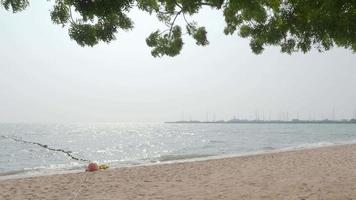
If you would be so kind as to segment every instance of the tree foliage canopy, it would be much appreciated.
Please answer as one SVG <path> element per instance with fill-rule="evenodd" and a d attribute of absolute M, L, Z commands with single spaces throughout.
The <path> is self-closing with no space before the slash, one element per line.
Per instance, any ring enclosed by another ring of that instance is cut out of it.
<path fill-rule="evenodd" d="M 356 52 L 356 0 L 54 0 L 54 6 L 50 13 L 53 23 L 68 27 L 69 36 L 81 46 L 93 46 L 102 41 L 108 43 L 116 38 L 116 33 L 120 30 L 130 31 L 135 23 L 128 17 L 128 13 L 135 8 L 156 16 L 163 23 L 167 26 L 167 30 L 156 30 L 146 38 L 147 45 L 152 48 L 151 54 L 155 57 L 166 56 L 175 56 L 179 54 L 183 46 L 182 34 L 186 33 L 194 39 L 197 45 L 204 46 L 209 44 L 206 28 L 193 21 L 189 21 L 189 17 L 197 13 L 204 7 L 209 7 L 220 10 L 224 13 L 226 25 L 224 30 L 225 34 L 237 34 L 244 38 L 249 38 L 252 51 L 257 54 L 262 53 L 265 47 L 271 45 L 280 47 L 282 52 L 291 54 L 298 51 L 307 52 L 314 48 L 320 51 L 326 51 L 336 45 Z M 24 10 L 29 4 L 29 0 L 1 0 L 1 4 L 6 10 L 10 10 L 15 13 Z M 179 16 L 185 20 L 185 25 L 180 25 L 175 22 Z"/>

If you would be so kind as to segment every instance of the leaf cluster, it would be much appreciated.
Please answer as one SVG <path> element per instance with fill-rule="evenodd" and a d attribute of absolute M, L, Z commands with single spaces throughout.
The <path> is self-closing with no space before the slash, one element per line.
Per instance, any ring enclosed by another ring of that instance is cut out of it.
<path fill-rule="evenodd" d="M 289 54 L 300 51 L 305 53 L 314 48 L 320 51 L 326 51 L 335 46 L 343 47 L 356 52 L 356 0 L 350 0 L 219 0 L 54 0 L 54 6 L 50 13 L 53 23 L 68 27 L 69 36 L 81 46 L 93 46 L 101 42 L 110 42 L 116 39 L 116 35 L 119 30 L 127 31 L 133 29 L 134 23 L 127 15 L 133 8 L 137 8 L 152 15 L 156 15 L 158 20 L 167 26 L 167 30 L 162 31 L 158 30 L 149 35 L 146 39 L 147 45 L 152 48 L 151 52 L 154 57 L 169 56 L 176 56 L 181 52 L 184 43 L 182 38 L 184 34 L 181 24 L 177 24 L 177 18 L 184 19 L 185 25 L 184 31 L 195 40 L 197 45 L 204 46 L 209 45 L 206 27 L 200 27 L 194 22 L 188 21 L 189 17 L 197 13 L 204 7 L 222 10 L 225 18 L 226 26 L 224 30 L 225 34 L 236 34 L 244 38 L 249 38 L 252 51 L 257 54 L 262 53 L 266 46 L 280 46 L 281 52 Z M 29 4 L 29 0 L 1 0 L 1 4 L 6 10 L 10 10 L 15 13 L 24 10 Z"/>

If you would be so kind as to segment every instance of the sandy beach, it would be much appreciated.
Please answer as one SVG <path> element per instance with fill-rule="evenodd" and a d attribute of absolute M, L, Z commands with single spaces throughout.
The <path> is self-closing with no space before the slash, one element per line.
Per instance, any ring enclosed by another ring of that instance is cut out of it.
<path fill-rule="evenodd" d="M 356 145 L 344 145 L 338 146 L 256 155 L 191 162 L 122 168 L 92 173 L 79 173 L 26 178 L 0 181 L 0 200 L 51 199 L 65 200 L 76 199 L 119 200 L 140 199 L 209 199 L 213 200 L 220 199 L 293 199 L 297 200 L 318 199 L 356 199 Z"/>

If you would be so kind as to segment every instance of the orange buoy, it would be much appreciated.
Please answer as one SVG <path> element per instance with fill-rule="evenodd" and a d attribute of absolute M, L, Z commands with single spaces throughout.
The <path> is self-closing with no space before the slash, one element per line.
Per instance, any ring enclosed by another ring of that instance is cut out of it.
<path fill-rule="evenodd" d="M 98 165 L 95 163 L 91 163 L 87 166 L 87 170 L 86 171 L 92 172 L 100 170 L 99 169 Z"/>

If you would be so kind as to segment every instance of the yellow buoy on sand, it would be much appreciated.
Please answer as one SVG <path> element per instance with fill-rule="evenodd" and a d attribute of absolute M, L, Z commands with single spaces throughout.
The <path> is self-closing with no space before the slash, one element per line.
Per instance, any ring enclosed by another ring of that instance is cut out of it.
<path fill-rule="evenodd" d="M 104 164 L 100 164 L 102 165 L 99 165 L 99 169 L 101 170 L 105 170 L 109 168 L 109 166 Z"/>

